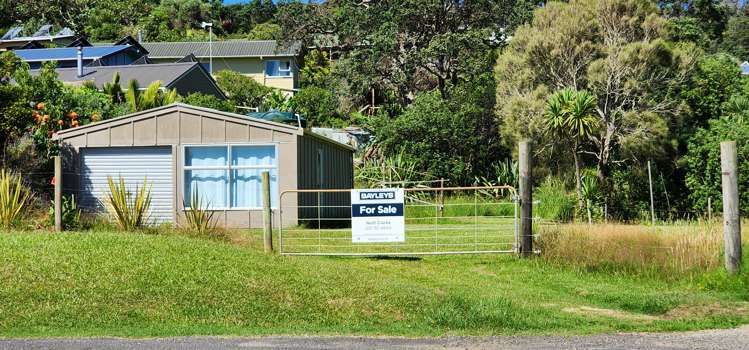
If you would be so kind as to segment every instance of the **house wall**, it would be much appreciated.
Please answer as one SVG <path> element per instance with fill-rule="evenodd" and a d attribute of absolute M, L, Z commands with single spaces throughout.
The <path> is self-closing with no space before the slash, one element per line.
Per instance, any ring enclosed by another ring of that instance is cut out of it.
<path fill-rule="evenodd" d="M 354 185 L 353 162 L 353 150 L 346 149 L 336 145 L 334 141 L 305 133 L 305 135 L 297 136 L 298 167 L 299 171 L 298 184 L 299 189 L 352 189 Z M 318 211 L 317 204 L 321 206 L 319 216 L 324 219 L 341 218 L 350 218 L 350 192 L 316 192 L 298 194 L 300 224 L 317 224 Z M 322 224 L 333 225 L 345 223 L 333 221 Z"/>
<path fill-rule="evenodd" d="M 176 89 L 179 95 L 184 96 L 198 92 L 215 96 L 221 99 L 224 99 L 224 97 L 214 84 L 209 79 L 208 75 L 202 71 L 199 67 L 196 66 L 187 73 L 168 87 Z"/>
<path fill-rule="evenodd" d="M 214 57 L 213 62 L 213 73 L 223 70 L 231 70 L 253 78 L 260 84 L 290 92 L 298 87 L 298 78 L 299 74 L 297 64 L 292 64 L 292 77 L 267 77 L 265 74 L 265 67 L 264 60 L 257 57 Z M 155 63 L 173 63 L 178 59 L 172 58 L 150 58 Z M 204 57 L 197 59 L 208 69 L 209 59 Z M 294 57 L 286 57 L 282 58 L 271 58 L 274 59 L 289 59 L 293 61 Z"/>
<path fill-rule="evenodd" d="M 57 135 L 61 143 L 64 169 L 63 187 L 66 192 L 75 193 L 80 187 L 80 149 L 87 147 L 157 146 L 172 146 L 174 183 L 174 215 L 178 224 L 184 219 L 183 176 L 183 145 L 265 144 L 272 143 L 277 145 L 278 163 L 278 182 L 279 192 L 297 188 L 297 136 L 300 132 L 294 128 L 286 128 L 239 117 L 223 117 L 202 110 L 166 108 L 134 117 L 126 117 L 119 121 L 114 121 L 92 126 L 70 135 L 64 133 Z M 243 228 L 247 227 L 258 228 L 262 227 L 262 210 L 240 210 L 228 209 L 215 212 L 215 217 L 219 224 L 225 227 Z M 296 211 L 283 215 L 283 226 L 297 225 Z M 278 208 L 273 209 L 274 225 L 279 225 L 280 219 Z M 286 200 L 291 205 L 296 206 L 296 197 L 292 196 Z"/>

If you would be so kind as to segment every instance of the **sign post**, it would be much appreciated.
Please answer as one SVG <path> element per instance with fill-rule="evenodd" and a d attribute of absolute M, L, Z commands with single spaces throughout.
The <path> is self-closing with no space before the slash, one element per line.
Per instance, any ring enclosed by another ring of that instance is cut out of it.
<path fill-rule="evenodd" d="M 355 189 L 351 190 L 352 243 L 401 242 L 405 242 L 404 195 L 404 191 L 401 187 L 392 189 Z"/>

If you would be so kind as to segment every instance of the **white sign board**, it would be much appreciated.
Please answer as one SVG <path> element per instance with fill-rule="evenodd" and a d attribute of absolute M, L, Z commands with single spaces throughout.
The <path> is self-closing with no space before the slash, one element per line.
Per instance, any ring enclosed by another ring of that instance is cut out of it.
<path fill-rule="evenodd" d="M 352 243 L 397 242 L 405 242 L 404 197 L 404 190 L 397 189 L 355 189 L 351 191 Z"/>

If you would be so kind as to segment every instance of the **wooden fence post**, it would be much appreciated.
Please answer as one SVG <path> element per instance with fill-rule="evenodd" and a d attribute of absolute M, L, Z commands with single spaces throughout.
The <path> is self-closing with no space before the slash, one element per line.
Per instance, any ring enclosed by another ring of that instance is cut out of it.
<path fill-rule="evenodd" d="M 270 175 L 268 171 L 261 172 L 262 184 L 263 218 L 263 228 L 264 250 L 267 253 L 273 253 L 272 236 L 272 218 L 271 205 L 270 182 Z"/>
<path fill-rule="evenodd" d="M 724 240 L 725 260 L 725 266 L 729 274 L 736 274 L 740 271 L 741 259 L 741 235 L 738 187 L 737 156 L 736 141 L 726 141 L 720 143 L 721 157 L 723 204 Z"/>
<path fill-rule="evenodd" d="M 443 217 L 444 215 L 444 190 L 442 190 L 444 187 L 444 182 L 445 182 L 444 178 L 440 178 L 439 183 L 440 183 L 439 200 L 439 217 Z"/>
<path fill-rule="evenodd" d="M 60 233 L 63 229 L 62 224 L 62 184 L 63 180 L 62 171 L 62 161 L 59 155 L 54 157 L 54 209 L 55 231 Z"/>
<path fill-rule="evenodd" d="M 529 141 L 525 140 L 520 142 L 519 147 L 519 169 L 520 181 L 519 185 L 521 210 L 520 217 L 521 230 L 520 247 L 521 256 L 529 256 L 533 253 L 532 210 L 532 149 Z"/>
<path fill-rule="evenodd" d="M 653 189 L 652 182 L 651 163 L 649 159 L 647 163 L 648 171 L 649 184 L 650 198 L 651 220 L 651 223 L 654 228 L 656 220 L 655 216 L 654 203 Z"/>

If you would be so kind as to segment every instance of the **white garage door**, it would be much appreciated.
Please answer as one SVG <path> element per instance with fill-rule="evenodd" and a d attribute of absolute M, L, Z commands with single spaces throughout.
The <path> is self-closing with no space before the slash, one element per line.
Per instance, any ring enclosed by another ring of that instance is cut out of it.
<path fill-rule="evenodd" d="M 81 150 L 81 189 L 80 202 L 83 207 L 99 211 L 104 211 L 103 202 L 109 192 L 107 177 L 111 176 L 116 183 L 121 175 L 128 189 L 133 192 L 136 186 L 143 187 L 144 177 L 151 187 L 152 200 L 151 204 L 150 219 L 152 223 L 171 222 L 173 218 L 173 193 L 172 162 L 171 147 L 115 147 L 113 148 L 87 148 Z"/>

